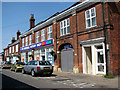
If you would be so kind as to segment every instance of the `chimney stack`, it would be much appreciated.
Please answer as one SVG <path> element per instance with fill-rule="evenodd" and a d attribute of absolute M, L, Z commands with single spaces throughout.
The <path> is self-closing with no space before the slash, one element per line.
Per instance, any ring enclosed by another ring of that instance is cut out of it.
<path fill-rule="evenodd" d="M 34 27 L 35 23 L 34 14 L 31 14 L 30 19 L 30 29 Z"/>
<path fill-rule="evenodd" d="M 12 43 L 14 43 L 16 41 L 14 36 L 13 38 L 12 36 Z"/>
<path fill-rule="evenodd" d="M 21 35 L 20 31 L 18 29 L 17 34 L 17 40 L 18 40 L 20 35 Z"/>

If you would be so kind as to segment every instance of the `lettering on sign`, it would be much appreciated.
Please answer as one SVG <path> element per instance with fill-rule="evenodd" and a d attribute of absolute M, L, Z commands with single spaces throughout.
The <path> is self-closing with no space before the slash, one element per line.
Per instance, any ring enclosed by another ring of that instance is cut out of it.
<path fill-rule="evenodd" d="M 21 51 L 32 49 L 45 46 L 52 45 L 53 45 L 53 39 L 49 40 L 47 40 L 39 43 L 35 43 L 35 44 L 24 47 L 20 48 L 20 52 Z"/>

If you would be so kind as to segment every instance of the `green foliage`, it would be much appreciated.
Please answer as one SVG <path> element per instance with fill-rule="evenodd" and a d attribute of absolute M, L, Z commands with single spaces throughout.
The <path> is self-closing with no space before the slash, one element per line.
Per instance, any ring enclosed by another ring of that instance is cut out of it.
<path fill-rule="evenodd" d="M 20 58 L 20 55 L 16 56 L 19 58 Z"/>
<path fill-rule="evenodd" d="M 104 75 L 105 78 L 111 79 L 115 78 L 115 76 L 109 75 Z"/>

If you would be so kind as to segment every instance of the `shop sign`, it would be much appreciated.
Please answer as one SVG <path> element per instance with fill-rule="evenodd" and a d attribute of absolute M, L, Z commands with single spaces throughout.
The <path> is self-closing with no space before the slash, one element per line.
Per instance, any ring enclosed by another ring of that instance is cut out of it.
<path fill-rule="evenodd" d="M 47 40 L 42 42 L 33 44 L 25 47 L 20 48 L 20 52 L 21 51 L 32 49 L 45 46 L 53 45 L 53 39 L 49 40 Z"/>
<path fill-rule="evenodd" d="M 65 49 L 71 49 L 72 47 L 72 45 L 68 44 L 66 45 L 65 45 L 63 49 L 67 50 Z"/>

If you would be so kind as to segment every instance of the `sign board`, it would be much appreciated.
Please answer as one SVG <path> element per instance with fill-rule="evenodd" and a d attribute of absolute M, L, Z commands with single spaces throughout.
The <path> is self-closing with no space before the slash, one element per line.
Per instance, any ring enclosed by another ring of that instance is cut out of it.
<path fill-rule="evenodd" d="M 52 45 L 53 45 L 53 39 L 49 39 L 51 40 L 47 40 L 42 42 L 37 43 L 24 47 L 20 48 L 20 51 L 28 50 L 36 48 L 41 47 Z"/>

